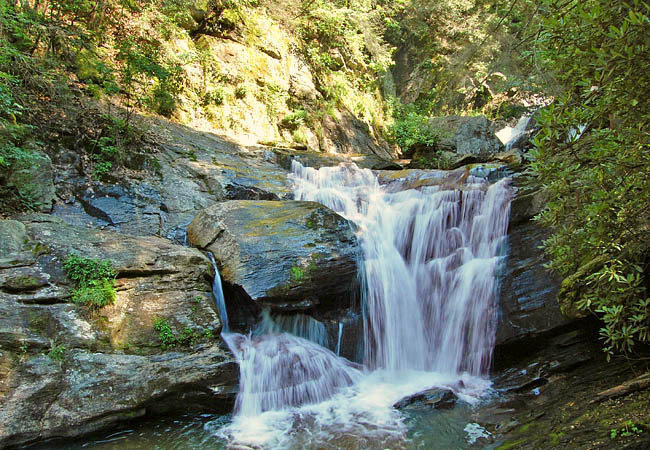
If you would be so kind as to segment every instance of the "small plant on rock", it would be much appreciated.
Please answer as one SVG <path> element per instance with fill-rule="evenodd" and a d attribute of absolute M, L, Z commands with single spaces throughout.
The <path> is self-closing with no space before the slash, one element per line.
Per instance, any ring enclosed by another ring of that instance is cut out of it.
<path fill-rule="evenodd" d="M 56 344 L 56 342 L 52 339 L 49 340 L 50 348 L 46 355 L 53 360 L 58 361 L 63 361 L 66 349 L 64 345 L 60 344 Z"/>
<path fill-rule="evenodd" d="M 622 425 L 622 426 L 618 428 L 614 428 L 610 430 L 610 438 L 613 439 L 617 438 L 618 436 L 622 437 L 626 437 L 640 434 L 644 431 L 636 425 L 632 420 L 629 420 Z"/>
<path fill-rule="evenodd" d="M 70 255 L 65 260 L 63 266 L 68 277 L 75 283 L 76 287 L 72 293 L 72 299 L 74 303 L 88 306 L 92 308 L 100 308 L 105 306 L 114 302 L 116 297 L 115 282 L 116 273 L 109 260 L 101 260 L 81 257 L 77 255 Z"/>
<path fill-rule="evenodd" d="M 177 342 L 177 339 L 168 322 L 166 318 L 160 318 L 155 321 L 154 325 L 154 329 L 159 332 L 159 337 L 161 344 L 161 348 L 164 350 L 175 347 Z"/>

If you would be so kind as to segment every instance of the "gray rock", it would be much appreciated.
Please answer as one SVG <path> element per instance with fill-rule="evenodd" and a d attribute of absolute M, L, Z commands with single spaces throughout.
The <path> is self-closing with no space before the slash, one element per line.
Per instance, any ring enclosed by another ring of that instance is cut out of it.
<path fill-rule="evenodd" d="M 356 289 L 358 243 L 348 221 L 322 205 L 312 202 L 284 201 L 227 201 L 213 206 L 199 213 L 187 230 L 190 243 L 213 253 L 218 263 L 222 278 L 225 282 L 241 286 L 252 299 L 280 310 L 297 310 L 313 308 L 318 305 L 331 309 L 341 302 L 349 302 L 350 296 Z"/>
<path fill-rule="evenodd" d="M 20 222 L 13 220 L 2 220 L 0 223 L 0 257 L 5 258 L 16 254 L 21 250 L 26 239 L 27 238 L 24 225 Z"/>
<path fill-rule="evenodd" d="M 484 158 L 490 155 L 498 153 L 504 150 L 503 145 L 495 134 L 495 125 L 483 116 L 464 117 L 458 116 L 448 116 L 446 117 L 434 118 L 430 120 L 429 125 L 439 136 L 439 140 L 436 147 L 444 151 L 452 151 L 459 154 L 470 154 L 479 156 Z"/>
<path fill-rule="evenodd" d="M 478 154 L 480 155 L 497 153 L 503 150 L 503 146 L 494 133 L 494 128 L 491 122 L 483 116 L 477 116 L 468 118 L 460 124 L 456 134 L 456 149 L 459 154 Z"/>
<path fill-rule="evenodd" d="M 61 362 L 45 356 L 22 357 L 12 370 L 12 377 L 3 383 L 8 389 L 8 393 L 1 397 L 2 405 L 0 412 L 0 446 L 24 444 L 31 441 L 57 437 L 71 437 L 87 433 L 154 412 L 164 411 L 163 406 L 172 411 L 190 411 L 195 405 L 203 409 L 224 412 L 232 402 L 232 386 L 237 382 L 237 365 L 216 346 L 191 354 L 175 353 L 164 359 L 148 356 L 94 353 L 82 350 L 67 351 Z M 220 407 L 209 406 L 220 400 Z"/>
<path fill-rule="evenodd" d="M 280 167 L 274 157 L 260 147 L 247 148 L 230 143 L 213 134 L 199 131 L 178 124 L 153 121 L 148 125 L 161 141 L 156 143 L 160 151 L 154 154 L 142 154 L 141 166 L 133 168 L 149 171 L 148 176 L 133 177 L 121 180 L 119 184 L 88 183 L 72 171 L 64 158 L 58 168 L 57 183 L 58 195 L 68 201 L 55 207 L 54 214 L 69 224 L 102 228 L 132 235 L 154 235 L 168 237 L 178 244 L 183 244 L 187 225 L 199 211 L 227 198 L 286 198 L 292 192 L 286 177 L 286 170 Z"/>
<path fill-rule="evenodd" d="M 4 243 L 13 256 L 27 254 L 20 263 L 0 267 L 0 447 L 55 437 L 69 437 L 93 431 L 122 420 L 165 410 L 186 411 L 198 405 L 205 411 L 215 408 L 224 411 L 230 407 L 237 382 L 237 367 L 231 357 L 218 347 L 215 339 L 221 327 L 211 296 L 211 264 L 199 250 L 180 246 L 156 237 L 136 237 L 72 226 L 49 215 L 23 216 L 24 223 L 0 220 L 0 232 L 9 237 Z M 71 253 L 110 260 L 118 272 L 116 302 L 97 311 L 69 303 L 71 284 L 62 268 L 63 259 Z M 162 353 L 160 334 L 153 326 L 161 318 L 166 319 L 172 333 L 178 338 L 189 330 L 192 337 L 174 348 L 175 352 Z"/>
<path fill-rule="evenodd" d="M 508 236 L 509 252 L 502 277 L 499 305 L 499 323 L 497 329 L 497 344 L 502 344 L 526 337 L 538 335 L 568 323 L 561 313 L 557 298 L 561 280 L 543 266 L 547 261 L 543 251 L 539 248 L 543 240 L 548 237 L 548 232 L 537 224 L 529 221 L 511 228 Z"/>
<path fill-rule="evenodd" d="M 279 165 L 287 170 L 291 170 L 291 165 L 293 160 L 300 162 L 303 166 L 308 167 L 317 168 L 335 166 L 344 163 L 348 163 L 352 162 L 361 168 L 368 168 L 376 170 L 402 170 L 401 166 L 391 160 L 384 159 L 373 154 L 367 155 L 343 155 L 328 153 L 305 151 L 301 151 L 279 148 L 273 148 L 274 159 Z"/>
<path fill-rule="evenodd" d="M 404 398 L 394 404 L 393 407 L 399 410 L 407 408 L 418 407 L 425 407 L 439 409 L 448 409 L 453 408 L 456 403 L 457 398 L 451 389 L 437 388 L 432 388 L 417 393 Z"/>

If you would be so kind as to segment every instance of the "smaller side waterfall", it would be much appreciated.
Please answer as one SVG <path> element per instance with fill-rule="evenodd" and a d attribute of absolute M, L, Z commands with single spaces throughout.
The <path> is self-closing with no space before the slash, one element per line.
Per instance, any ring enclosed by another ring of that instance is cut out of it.
<path fill-rule="evenodd" d="M 341 343 L 342 336 L 343 330 L 343 322 L 339 320 L 338 327 L 338 333 L 336 349 L 336 355 L 340 357 Z"/>
<path fill-rule="evenodd" d="M 212 253 L 208 253 L 214 272 L 214 278 L 212 288 L 213 295 L 220 317 L 222 325 L 222 333 L 228 333 L 229 331 L 228 315 L 226 309 L 225 298 L 223 293 L 222 284 L 218 268 L 216 262 Z"/>
<path fill-rule="evenodd" d="M 507 126 L 497 132 L 496 135 L 506 147 L 506 151 L 510 150 L 520 137 L 525 133 L 531 118 L 531 115 L 523 115 L 518 121 L 514 127 Z"/>

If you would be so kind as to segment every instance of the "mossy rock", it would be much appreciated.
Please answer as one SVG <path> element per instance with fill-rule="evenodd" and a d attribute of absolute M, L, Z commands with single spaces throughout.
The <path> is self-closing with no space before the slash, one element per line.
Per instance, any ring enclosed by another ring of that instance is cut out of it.
<path fill-rule="evenodd" d="M 41 212 L 47 212 L 51 211 L 55 198 L 55 190 L 53 180 L 54 176 L 54 172 L 51 160 L 46 154 L 39 152 L 34 152 L 31 157 L 19 159 L 11 168 L 11 173 L 8 178 L 8 185 L 13 185 L 29 207 L 35 209 Z"/>

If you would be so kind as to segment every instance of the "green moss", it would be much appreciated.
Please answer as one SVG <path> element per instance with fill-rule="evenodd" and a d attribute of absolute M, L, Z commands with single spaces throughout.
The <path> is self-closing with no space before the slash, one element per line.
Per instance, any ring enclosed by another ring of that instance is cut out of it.
<path fill-rule="evenodd" d="M 12 289 L 21 291 L 34 289 L 40 287 L 43 283 L 39 278 L 32 275 L 21 275 L 12 278 L 6 282 L 8 287 Z"/>
<path fill-rule="evenodd" d="M 517 446 L 525 442 L 525 440 L 519 440 L 517 441 L 513 441 L 507 442 L 499 446 L 496 450 L 508 450 Z"/>
<path fill-rule="evenodd" d="M 47 318 L 37 312 L 30 312 L 28 315 L 29 323 L 29 327 L 31 331 L 39 335 L 43 334 L 46 328 L 47 324 Z"/>
<path fill-rule="evenodd" d="M 566 434 L 562 432 L 558 432 L 560 433 L 550 433 L 549 436 L 550 440 L 550 444 L 551 446 L 555 446 L 559 445 L 560 441 L 560 439 Z"/>

